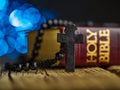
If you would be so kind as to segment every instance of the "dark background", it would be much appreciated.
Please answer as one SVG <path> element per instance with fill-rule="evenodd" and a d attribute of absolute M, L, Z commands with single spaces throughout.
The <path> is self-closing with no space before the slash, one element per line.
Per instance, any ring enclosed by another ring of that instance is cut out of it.
<path fill-rule="evenodd" d="M 92 21 L 98 23 L 106 23 L 104 22 L 113 23 L 120 23 L 120 5 L 119 0 L 118 1 L 116 0 L 29 0 L 30 4 L 31 3 L 40 9 L 43 8 L 45 8 L 51 10 L 55 12 L 59 18 L 70 20 L 71 20 L 78 23 L 79 22 L 83 22 Z"/>

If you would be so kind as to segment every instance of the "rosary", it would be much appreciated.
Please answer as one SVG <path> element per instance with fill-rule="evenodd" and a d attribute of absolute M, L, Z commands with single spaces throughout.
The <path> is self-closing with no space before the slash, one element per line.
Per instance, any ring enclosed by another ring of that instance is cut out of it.
<path fill-rule="evenodd" d="M 41 29 L 42 30 L 37 31 L 37 35 L 34 45 L 32 52 L 31 58 L 29 59 L 25 58 L 24 56 L 20 58 L 25 60 L 22 62 L 15 63 L 11 64 L 10 63 L 6 63 L 3 69 L 3 71 L 8 71 L 8 75 L 11 79 L 11 72 L 17 72 L 15 73 L 19 72 L 26 71 L 26 72 L 30 70 L 36 70 L 37 73 L 37 70 L 41 68 L 41 69 L 50 68 L 52 67 L 52 65 L 59 61 L 63 58 L 65 53 L 68 53 L 68 55 L 67 59 L 68 65 L 66 65 L 66 71 L 69 72 L 73 72 L 75 67 L 74 59 L 74 43 L 76 41 L 69 41 L 72 40 L 71 36 L 74 35 L 74 31 L 78 29 L 76 27 L 72 22 L 65 20 L 59 20 L 55 19 L 53 20 L 48 20 L 47 23 L 42 24 Z M 64 41 L 65 36 L 62 35 L 64 34 L 58 34 L 58 42 L 62 42 L 60 46 L 60 51 L 55 54 L 55 58 L 51 59 L 46 59 L 48 60 L 36 62 L 35 59 L 39 54 L 38 52 L 40 48 L 40 44 L 42 40 L 42 37 L 44 30 L 52 27 L 57 27 L 55 26 L 61 27 L 59 26 L 64 26 L 66 29 L 65 29 L 65 33 L 68 33 L 68 37 L 70 34 L 70 36 L 67 41 L 70 43 L 66 44 Z M 79 35 L 80 41 L 81 44 L 82 42 L 82 35 L 83 34 Z M 69 54 L 70 53 L 72 53 L 73 54 L 71 57 L 71 54 Z M 69 46 L 68 44 L 73 44 Z M 70 29 L 71 27 L 71 31 Z M 68 28 L 68 31 L 67 29 Z"/>

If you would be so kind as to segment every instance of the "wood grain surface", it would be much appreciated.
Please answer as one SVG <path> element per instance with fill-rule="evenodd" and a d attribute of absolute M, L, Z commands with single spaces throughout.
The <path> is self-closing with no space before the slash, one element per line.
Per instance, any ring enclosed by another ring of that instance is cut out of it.
<path fill-rule="evenodd" d="M 23 73 L 12 73 L 12 79 L 14 80 L 10 80 L 7 75 L 7 72 L 2 74 L 2 76 L 0 78 L 0 90 L 19 90 L 17 89 L 24 90 L 58 90 L 72 90 L 76 89 L 81 90 L 120 90 L 120 77 L 114 73 L 109 71 L 112 67 L 108 68 L 109 70 L 105 69 L 107 70 L 97 67 L 89 67 L 85 68 L 77 68 L 75 72 L 73 73 L 68 73 L 63 70 L 65 69 L 57 69 L 47 70 L 48 75 L 46 74 L 44 70 L 39 70 L 39 71 L 36 75 L 34 71 L 31 71 L 27 73 L 21 72 Z M 120 66 L 119 67 L 120 69 Z"/>

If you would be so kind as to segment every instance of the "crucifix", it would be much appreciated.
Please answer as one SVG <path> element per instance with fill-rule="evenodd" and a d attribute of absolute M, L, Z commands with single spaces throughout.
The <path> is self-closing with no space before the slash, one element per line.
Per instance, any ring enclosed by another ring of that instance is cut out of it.
<path fill-rule="evenodd" d="M 75 56 L 74 52 L 75 50 L 74 49 L 74 45 L 79 43 L 83 43 L 83 35 L 81 34 L 75 35 L 75 30 L 77 30 L 77 27 L 74 25 L 67 25 L 65 28 L 65 29 L 64 33 L 58 33 L 57 37 L 57 41 L 61 43 L 64 43 L 65 45 L 66 60 L 66 64 L 65 62 L 66 65 L 65 66 L 66 72 L 74 72 L 75 70 L 75 61 L 74 54 Z"/>

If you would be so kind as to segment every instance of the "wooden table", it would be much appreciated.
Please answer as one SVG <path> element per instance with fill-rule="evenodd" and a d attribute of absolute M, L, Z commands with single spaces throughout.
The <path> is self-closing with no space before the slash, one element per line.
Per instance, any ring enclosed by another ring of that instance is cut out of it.
<path fill-rule="evenodd" d="M 3 74 L 0 78 L 0 90 L 15 90 L 19 89 L 24 90 L 38 90 L 42 89 L 44 90 L 48 89 L 64 90 L 68 89 L 71 90 L 75 89 L 82 90 L 86 89 L 89 90 L 99 90 L 97 89 L 103 90 L 107 90 L 111 89 L 118 90 L 118 89 L 120 90 L 120 66 L 112 66 L 105 69 L 98 67 L 91 67 L 77 68 L 75 72 L 73 73 L 68 73 L 63 70 L 65 69 L 55 69 L 47 70 L 48 75 L 47 76 L 44 70 L 39 70 L 39 71 L 36 75 L 33 70 L 28 73 L 12 73 L 12 75 L 13 81 L 10 80 L 7 75 L 7 72 Z"/>

